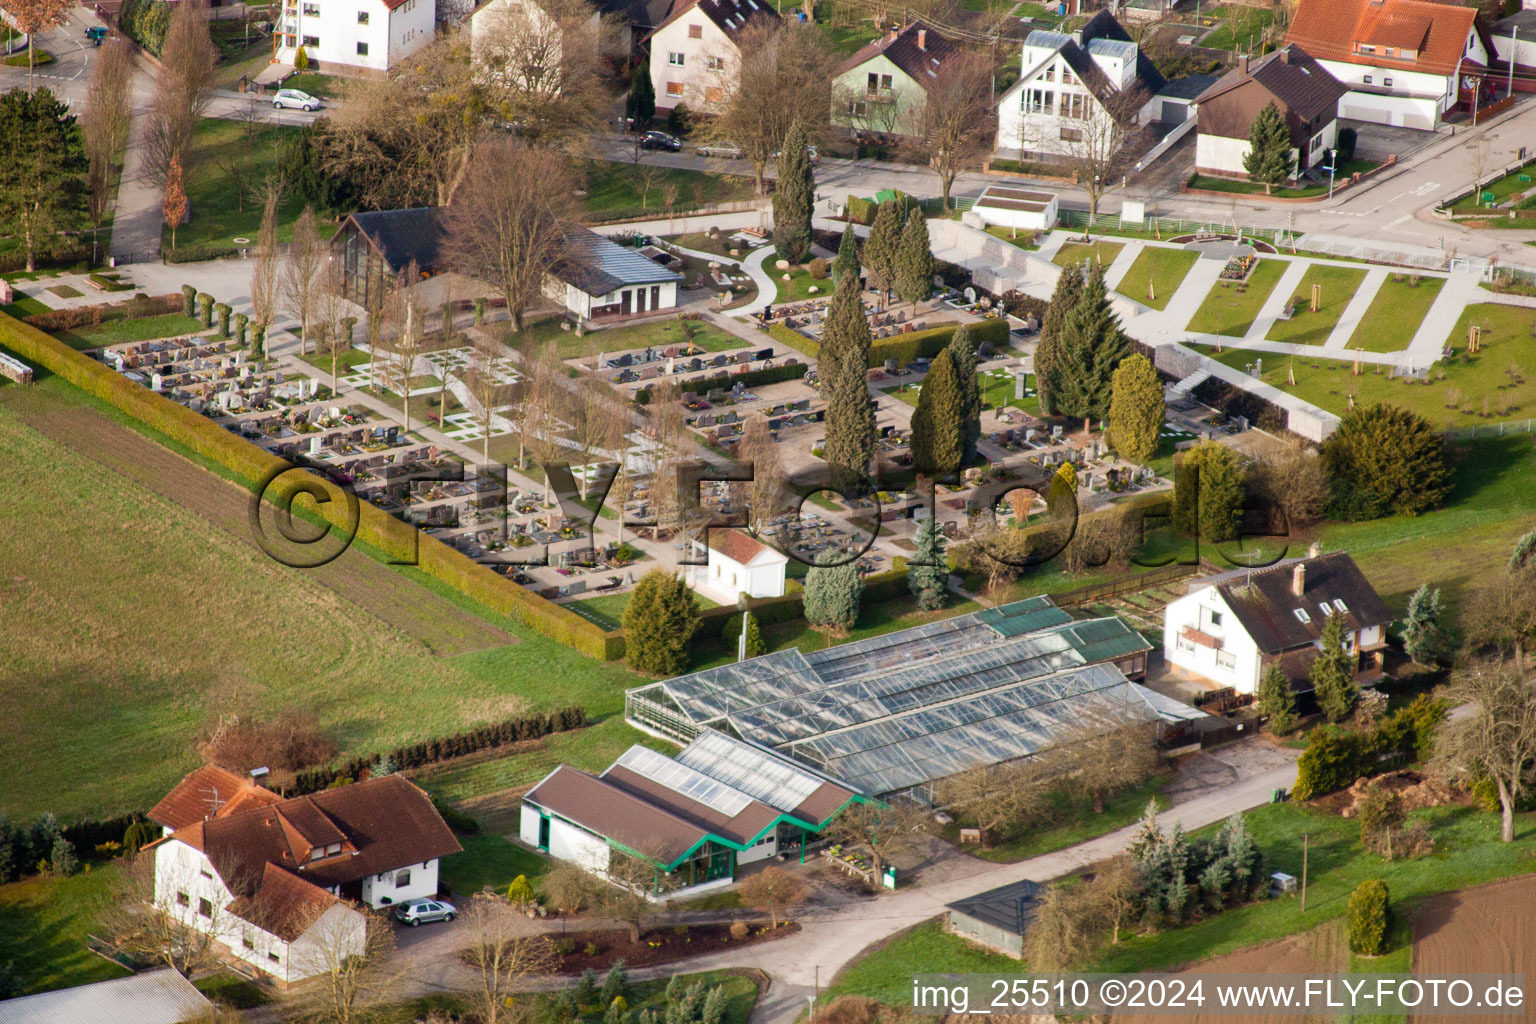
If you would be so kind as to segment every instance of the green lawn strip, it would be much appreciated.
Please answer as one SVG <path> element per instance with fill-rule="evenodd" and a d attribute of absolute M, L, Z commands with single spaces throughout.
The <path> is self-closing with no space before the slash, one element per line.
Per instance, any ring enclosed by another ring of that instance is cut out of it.
<path fill-rule="evenodd" d="M 463 851 L 442 859 L 440 881 L 462 899 L 480 892 L 487 886 L 503 894 L 511 882 L 520 874 L 532 881 L 546 872 L 552 866 L 550 860 L 499 835 L 458 836 Z"/>
<path fill-rule="evenodd" d="M 227 1007 L 243 1010 L 264 1006 L 271 1002 L 271 997 L 264 991 L 243 978 L 231 973 L 222 973 L 205 976 L 194 981 L 194 986 L 207 997 Z"/>
<path fill-rule="evenodd" d="M 567 602 L 563 605 L 576 611 L 609 631 L 621 628 L 622 616 L 633 591 L 625 591 L 621 593 L 603 595 Z M 701 610 L 719 607 L 718 603 L 713 601 L 701 594 L 694 594 L 697 607 Z"/>
<path fill-rule="evenodd" d="M 1166 808 L 1167 801 L 1161 794 L 1171 780 L 1172 775 L 1158 775 L 1139 786 L 1123 792 L 1106 801 L 1104 813 L 1095 814 L 1090 803 L 1059 792 L 1051 795 L 1055 810 L 1046 824 L 1028 829 L 1026 835 L 1009 837 L 987 849 L 972 847 L 965 848 L 981 859 L 1005 863 L 1017 861 L 1062 849 L 1109 833 L 1139 820 L 1150 800 L 1156 799 Z"/>
<path fill-rule="evenodd" d="M 589 161 L 583 164 L 587 185 L 584 203 L 589 213 L 608 219 L 649 216 L 659 218 L 667 216 L 662 197 L 664 187 L 669 184 L 677 186 L 676 212 L 712 204 L 753 198 L 754 182 L 748 177 L 666 167 L 656 178 L 648 196 L 642 196 L 642 182 L 636 165 L 627 162 Z"/>
<path fill-rule="evenodd" d="M 1493 181 L 1482 184 L 1480 188 L 1451 205 L 1449 209 L 1460 212 L 1465 212 L 1488 209 L 1488 205 L 1481 201 L 1481 193 L 1493 193 L 1495 206 L 1517 193 L 1522 193 L 1536 189 L 1536 168 L 1527 166 Z M 1533 180 L 1521 181 L 1521 176 Z"/>
<path fill-rule="evenodd" d="M 1386 880 L 1396 907 L 1439 893 L 1473 886 L 1530 871 L 1529 842 L 1536 834 L 1536 814 L 1517 815 L 1517 841 L 1508 845 L 1498 841 L 1498 816 L 1464 807 L 1440 807 L 1413 813 L 1429 823 L 1436 842 L 1435 854 L 1390 862 L 1360 847 L 1359 823 L 1297 803 L 1265 805 L 1245 814 L 1248 827 L 1266 858 L 1266 869 L 1301 876 L 1303 833 L 1309 837 L 1307 912 L 1303 915 L 1295 898 L 1263 900 L 1212 916 L 1190 926 L 1124 939 L 1119 945 L 1102 948 L 1090 970 L 1111 972 L 1153 970 L 1189 964 L 1310 929 L 1344 916 L 1348 897 L 1360 882 L 1370 879 Z M 1196 832 L 1196 836 L 1220 828 L 1219 824 Z"/>
<path fill-rule="evenodd" d="M 1159 310 L 1165 309 L 1171 296 L 1198 260 L 1199 254 L 1188 250 L 1146 246 L 1114 289 L 1121 294 Z"/>
<path fill-rule="evenodd" d="M 1322 171 L 1323 179 L 1318 182 L 1295 186 L 1272 186 L 1267 194 L 1263 184 L 1244 180 L 1238 180 L 1197 174 L 1188 181 L 1189 188 L 1227 193 L 1251 195 L 1271 195 L 1284 198 L 1310 198 L 1327 195 L 1331 188 L 1326 176 L 1326 171 Z M 1354 159 L 1340 164 L 1335 173 L 1333 188 L 1337 188 L 1339 182 L 1347 181 L 1356 173 L 1365 174 L 1380 165 L 1373 161 Z"/>
<path fill-rule="evenodd" d="M 250 131 L 245 123 L 229 119 L 201 118 L 194 129 L 191 152 L 186 161 L 186 187 L 191 219 L 176 231 L 176 247 L 209 246 L 235 246 L 234 237 L 255 238 L 261 222 L 262 206 L 242 191 L 221 165 L 233 161 L 241 171 L 246 189 L 277 173 L 287 145 L 298 134 L 299 127 L 257 123 Z M 278 241 L 291 241 L 293 223 L 303 209 L 304 201 L 297 189 L 285 189 L 279 207 Z M 162 247 L 171 249 L 171 232 L 163 229 Z M 331 226 L 321 223 L 321 234 L 328 237 Z"/>
<path fill-rule="evenodd" d="M 689 900 L 683 900 L 679 902 L 679 909 L 690 911 L 715 911 L 740 909 L 742 905 L 739 891 L 734 889 L 711 893 Z"/>
<path fill-rule="evenodd" d="M 298 90 L 322 99 L 331 98 L 337 95 L 339 80 L 334 76 L 312 72 L 294 74 L 282 82 L 282 88 Z"/>
<path fill-rule="evenodd" d="M 1415 284 L 1411 275 L 1394 272 L 1382 284 L 1348 343 L 1350 348 L 1362 348 L 1371 352 L 1393 352 L 1407 348 L 1444 285 L 1445 279 L 1437 277 L 1420 277 Z"/>
<path fill-rule="evenodd" d="M 1261 258 L 1244 283 L 1220 281 L 1213 287 L 1188 324 L 1187 331 L 1234 337 L 1242 337 L 1252 325 L 1268 297 L 1280 280 L 1288 266 L 1287 261 Z"/>
<path fill-rule="evenodd" d="M 767 270 L 777 289 L 776 302 L 781 303 L 802 301 L 812 298 L 829 296 L 833 289 L 829 279 L 815 280 L 805 269 L 793 269 L 789 271 Z M 789 282 L 784 280 L 786 273 L 790 278 Z M 812 288 L 817 289 L 813 294 Z"/>
<path fill-rule="evenodd" d="M 503 335 L 506 343 L 519 347 L 527 344 L 540 345 L 553 341 L 558 345 L 560 358 L 565 359 L 588 357 L 603 353 L 613 354 L 634 349 L 680 347 L 688 342 L 681 322 L 675 318 L 664 318 L 630 326 L 589 332 L 579 337 L 574 330 L 563 330 L 559 319 L 548 319 L 524 328 L 528 342 L 510 333 Z M 752 343 L 707 322 L 693 321 L 693 344 L 708 353 L 750 347 Z"/>
<path fill-rule="evenodd" d="M 357 367 L 370 363 L 373 357 L 369 353 L 350 347 L 341 353 L 336 361 L 338 375 L 345 375 Z M 321 371 L 328 377 L 332 370 L 332 355 L 327 351 L 318 351 L 298 356 L 300 360 Z"/>
<path fill-rule="evenodd" d="M 1265 8 L 1248 7 L 1244 4 L 1218 7 L 1205 13 L 1222 16 L 1222 23 L 1211 34 L 1197 41 L 1199 46 L 1214 49 L 1237 50 L 1262 52 L 1254 49 L 1256 43 L 1261 47 L 1263 33 L 1273 20 L 1275 11 Z"/>
<path fill-rule="evenodd" d="M 1365 277 L 1365 269 L 1317 263 L 1308 267 L 1294 296 L 1302 301 L 1296 304 L 1290 320 L 1277 319 L 1267 334 L 1269 340 L 1302 344 L 1322 345 L 1326 341 Z M 1317 312 L 1311 312 L 1309 303 L 1313 285 L 1320 286 L 1320 306 Z"/>
<path fill-rule="evenodd" d="M 987 233 L 1022 249 L 1033 251 L 1039 247 L 1034 244 L 1035 233 L 1034 229 L 1026 229 L 1022 232 L 996 225 L 986 227 Z"/>
<path fill-rule="evenodd" d="M 1124 243 L 1096 239 L 1089 243 L 1069 242 L 1062 245 L 1053 258 L 1053 262 L 1060 266 L 1066 266 L 1072 263 L 1080 264 L 1089 257 L 1103 268 L 1108 268 L 1114 261 L 1123 247 Z"/>
<path fill-rule="evenodd" d="M 980 604 L 950 595 L 945 608 L 935 612 L 918 611 L 911 597 L 861 607 L 858 621 L 848 637 L 839 639 L 838 644 L 880 635 L 981 609 Z M 804 652 L 820 650 L 832 645 L 826 635 L 813 629 L 801 618 L 784 622 L 764 624 L 761 629 L 768 652 L 794 647 Z M 698 671 L 736 661 L 736 646 L 718 638 L 695 641 L 690 671 Z"/>
<path fill-rule="evenodd" d="M 1352 377 L 1353 362 L 1309 356 L 1290 357 L 1279 354 L 1232 348 L 1217 353 L 1212 346 L 1196 345 L 1199 350 L 1240 371 L 1262 359 L 1262 380 L 1340 416 L 1348 410 L 1348 396 L 1353 391 L 1357 403 L 1385 402 L 1415 410 L 1437 428 L 1453 428 L 1536 416 L 1536 338 L 1531 335 L 1536 309 L 1491 303 L 1468 306 L 1446 342 L 1456 346 L 1457 356 L 1435 363 L 1428 382 L 1406 377 L 1391 377 L 1387 365 L 1362 363 L 1362 374 Z M 1483 328 L 1479 352 L 1463 361 L 1468 327 L 1475 323 Z M 1296 384 L 1288 384 L 1288 373 L 1294 370 Z M 1519 368 L 1518 377 L 1510 373 L 1511 367 Z"/>
<path fill-rule="evenodd" d="M 51 308 L 40 300 L 32 296 L 24 295 L 16 295 L 12 303 L 0 305 L 0 312 L 18 319 L 29 315 L 37 315 L 49 312 Z"/>
<path fill-rule="evenodd" d="M 54 337 L 76 349 L 89 349 L 131 342 L 194 335 L 206 330 L 199 319 L 176 313 L 116 320 L 96 326 L 83 327 L 72 330 L 53 332 Z"/>
<path fill-rule="evenodd" d="M 913 977 L 918 974 L 1018 974 L 1022 966 L 1020 961 L 1006 955 L 987 951 L 945 931 L 942 922 L 938 919 L 927 921 L 898 933 L 871 947 L 845 966 L 822 991 L 818 1003 L 825 1007 L 841 996 L 851 995 L 867 997 L 894 1008 L 909 1009 L 912 1005 Z"/>
<path fill-rule="evenodd" d="M 127 976 L 129 972 L 86 949 L 86 936 L 96 929 L 97 915 L 109 899 L 118 868 L 111 864 L 92 863 L 90 871 L 69 877 L 36 876 L 0 886 L 0 964 L 12 963 L 25 995 Z"/>

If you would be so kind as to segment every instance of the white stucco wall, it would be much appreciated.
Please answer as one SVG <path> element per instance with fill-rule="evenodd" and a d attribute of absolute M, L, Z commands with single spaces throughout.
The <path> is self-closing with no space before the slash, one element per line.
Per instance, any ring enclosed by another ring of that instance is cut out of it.
<path fill-rule="evenodd" d="M 1526 35 L 1494 35 L 1493 41 L 1500 60 L 1510 60 L 1512 55 L 1516 63 L 1536 66 L 1536 31 Z"/>
<path fill-rule="evenodd" d="M 376 908 L 434 896 L 438 890 L 439 867 L 438 860 L 434 859 L 427 862 L 409 865 L 390 871 L 366 877 L 362 883 L 362 897 L 365 902 Z M 408 871 L 408 878 L 403 885 L 399 883 Z"/>
<path fill-rule="evenodd" d="M 650 70 L 658 114 L 668 111 L 683 102 L 691 112 L 717 113 L 730 97 L 739 73 L 739 56 L 734 42 L 705 15 L 694 8 L 662 28 L 650 38 Z M 683 65 L 671 64 L 672 54 L 682 55 Z M 690 36 L 690 26 L 698 26 L 700 34 L 697 39 Z M 715 58 L 719 66 L 711 70 L 711 58 Z M 672 91 L 673 84 L 681 88 L 681 93 Z"/>
<path fill-rule="evenodd" d="M 550 817 L 548 854 L 553 858 L 571 862 L 591 872 L 601 874 L 607 871 L 609 860 L 609 847 L 605 840 L 557 817 Z M 524 802 L 520 816 L 519 838 L 530 847 L 538 849 L 541 813 L 536 806 Z"/>
<path fill-rule="evenodd" d="M 1173 601 L 1165 608 L 1164 654 L 1168 663 L 1205 677 L 1222 686 L 1230 686 L 1240 693 L 1252 693 L 1256 688 L 1260 672 L 1259 652 L 1256 644 L 1241 627 L 1228 605 L 1213 586 Z M 1192 627 L 1220 641 L 1221 649 L 1180 641 L 1179 635 L 1185 627 Z"/>
<path fill-rule="evenodd" d="M 1250 151 L 1250 142 L 1246 139 L 1238 139 L 1212 135 L 1199 130 L 1197 125 L 1196 164 L 1197 168 L 1237 174 L 1245 174 L 1244 159 Z"/>
<path fill-rule="evenodd" d="M 1338 116 L 1389 125 L 1429 130 L 1438 125 L 1441 114 L 1455 103 L 1455 75 L 1443 76 L 1322 59 L 1320 64 L 1352 90 L 1339 100 Z M 1390 89 L 1386 93 L 1364 89 Z"/>
<path fill-rule="evenodd" d="M 736 860 L 738 866 L 756 862 L 770 858 L 776 855 L 777 851 L 776 841 L 778 832 L 775 830 L 744 851 L 738 852 Z"/>
<path fill-rule="evenodd" d="M 1078 129 L 1084 132 L 1103 131 L 1109 116 L 1094 97 L 1082 85 L 1061 80 L 1066 73 L 1064 63 L 1057 61 L 1044 64 L 1029 77 L 1019 81 L 1004 94 L 997 107 L 998 127 L 996 149 L 1001 155 L 1016 152 L 1063 155 L 1082 151 L 1074 143 L 1061 138 L 1062 128 Z M 1093 121 L 1063 116 L 1068 102 L 1064 96 L 1083 96 Z M 1044 111 L 1026 111 L 1026 102 L 1031 89 L 1049 93 L 1049 101 Z M 1056 82 L 1044 81 L 1044 74 L 1049 69 L 1057 69 Z"/>
<path fill-rule="evenodd" d="M 631 291 L 631 309 L 635 312 L 650 312 L 653 308 L 650 304 L 650 288 L 659 287 L 658 300 L 655 309 L 672 309 L 677 307 L 678 282 L 660 282 L 655 285 L 642 285 L 602 295 L 590 295 L 549 275 L 545 281 L 543 292 L 551 300 L 562 303 L 566 310 L 581 318 L 591 318 L 594 309 L 614 305 L 622 305 L 624 291 Z M 635 293 L 643 293 L 644 311 L 639 308 L 641 297 Z"/>
<path fill-rule="evenodd" d="M 305 45 L 306 55 L 324 66 L 337 65 L 386 71 L 393 63 L 426 45 L 433 40 L 436 9 L 435 0 L 408 0 L 392 13 L 380 0 L 293 0 L 279 20 L 279 44 L 276 55 L 281 62 L 292 64 L 299 46 L 307 36 L 318 40 L 318 45 Z M 357 54 L 357 44 L 366 44 L 368 51 L 366 55 Z M 368 24 L 359 23 L 360 14 L 367 14 Z"/>

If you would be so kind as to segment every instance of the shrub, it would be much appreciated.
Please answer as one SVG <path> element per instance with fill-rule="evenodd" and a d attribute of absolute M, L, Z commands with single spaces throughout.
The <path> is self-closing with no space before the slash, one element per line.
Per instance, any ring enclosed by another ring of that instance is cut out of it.
<path fill-rule="evenodd" d="M 576 945 L 574 940 L 566 937 L 558 937 L 549 939 L 549 949 L 557 956 L 567 956 L 575 952 Z"/>
<path fill-rule="evenodd" d="M 583 954 L 590 957 L 598 955 L 601 951 L 601 949 L 595 942 L 589 941 L 583 947 Z"/>
<path fill-rule="evenodd" d="M 1350 948 L 1357 954 L 1372 956 L 1380 955 L 1385 952 L 1386 940 L 1391 915 L 1388 886 L 1383 880 L 1368 880 L 1361 883 L 1349 898 L 1347 911 Z"/>
<path fill-rule="evenodd" d="M 197 311 L 197 290 L 193 285 L 185 284 L 180 289 L 183 298 L 182 307 L 183 316 L 194 317 Z"/>
<path fill-rule="evenodd" d="M 240 258 L 242 250 L 240 246 L 220 245 L 202 245 L 200 246 L 181 246 L 173 250 L 162 251 L 161 256 L 167 264 L 180 264 L 225 259 Z"/>
<path fill-rule="evenodd" d="M 74 330 L 84 326 L 92 326 L 121 319 L 176 313 L 184 307 L 176 295 L 171 294 L 154 297 L 138 295 L 128 301 L 52 310 L 23 317 L 23 322 L 40 330 L 51 332 Z"/>
<path fill-rule="evenodd" d="M 295 71 L 301 73 L 307 70 L 309 64 L 309 60 L 305 46 L 300 46 L 295 53 L 294 64 Z"/>
<path fill-rule="evenodd" d="M 227 303 L 219 302 L 214 307 L 217 318 L 219 336 L 225 338 L 230 337 L 230 321 L 232 309 Z"/>
<path fill-rule="evenodd" d="M 31 67 L 41 67 L 53 63 L 55 59 L 52 54 L 44 50 L 34 49 L 32 53 Z M 21 68 L 28 68 L 28 54 L 25 50 L 5 58 L 4 62 L 7 66 Z"/>
<path fill-rule="evenodd" d="M 748 937 L 750 930 L 747 924 L 738 920 L 730 925 L 730 933 L 731 937 L 738 940 L 742 940 Z"/>
<path fill-rule="evenodd" d="M 213 308 L 215 300 L 212 296 L 206 293 L 199 293 L 197 299 L 199 312 L 198 317 L 204 329 L 210 329 L 213 325 Z"/>
<path fill-rule="evenodd" d="M 129 291 L 133 289 L 133 285 L 102 274 L 94 273 L 89 275 L 89 279 L 104 291 L 111 293 L 116 292 Z"/>
<path fill-rule="evenodd" d="M 234 715 L 220 720 L 205 731 L 198 744 L 199 753 L 206 760 L 240 772 L 264 766 L 281 771 L 295 771 L 328 761 L 336 755 L 339 746 L 319 729 L 317 718 L 311 713 L 288 707 L 273 719 L 265 721 Z"/>
<path fill-rule="evenodd" d="M 453 832 L 463 835 L 477 835 L 481 831 L 477 819 L 439 800 L 434 798 L 433 802 L 440 815 Z M 510 887 L 507 895 L 511 899 L 512 891 Z"/>
<path fill-rule="evenodd" d="M 117 16 L 117 25 L 124 34 L 152 54 L 159 55 L 169 26 L 171 7 L 167 0 L 124 0 Z"/>
<path fill-rule="evenodd" d="M 877 204 L 871 200 L 850 196 L 846 205 L 846 215 L 849 221 L 866 226 L 872 224 L 877 210 Z"/>
<path fill-rule="evenodd" d="M 811 260 L 807 265 L 807 270 L 812 279 L 820 281 L 827 277 L 829 270 L 829 265 L 828 260 L 818 257 Z"/>

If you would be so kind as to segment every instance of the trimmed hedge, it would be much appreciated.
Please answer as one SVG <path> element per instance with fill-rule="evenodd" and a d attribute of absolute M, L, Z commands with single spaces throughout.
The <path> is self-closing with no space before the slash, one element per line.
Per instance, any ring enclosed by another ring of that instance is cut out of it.
<path fill-rule="evenodd" d="M 124 302 L 110 303 L 53 310 L 23 317 L 22 322 L 43 331 L 54 332 L 77 329 L 83 326 L 92 326 L 121 319 L 153 316 L 177 313 L 182 309 L 181 296 L 174 294 L 158 296 L 137 296 Z"/>
<path fill-rule="evenodd" d="M 797 593 L 774 598 L 748 599 L 747 606 L 761 626 L 803 618 L 803 595 Z M 863 607 L 896 599 L 907 594 L 907 575 L 905 571 L 889 571 L 864 577 Z M 694 635 L 696 639 L 721 636 L 727 622 L 739 614 L 740 608 L 733 606 L 722 606 L 700 612 L 700 625 Z"/>
<path fill-rule="evenodd" d="M 956 328 L 957 324 L 947 324 L 943 326 L 875 340 L 871 345 L 868 364 L 871 368 L 883 366 L 886 360 L 894 358 L 902 367 L 919 358 L 932 358 L 947 346 Z M 969 325 L 975 343 L 979 346 L 986 341 L 995 347 L 1006 345 L 1009 337 L 1009 328 L 1006 319 L 994 318 Z M 781 324 L 771 324 L 768 329 L 769 336 L 814 358 L 820 348 L 814 341 Z"/>
<path fill-rule="evenodd" d="M 200 246 L 187 246 L 166 250 L 162 250 L 161 254 L 164 262 L 168 264 L 178 264 L 209 261 L 221 259 L 238 258 L 241 254 L 241 246 L 202 245 Z"/>
<path fill-rule="evenodd" d="M 68 268 L 81 273 L 91 267 L 91 250 L 89 246 L 77 247 L 52 251 L 42 251 L 37 254 L 36 263 L 38 269 Z M 10 273 L 26 270 L 26 255 L 23 250 L 0 255 L 0 273 Z"/>
<path fill-rule="evenodd" d="M 808 364 L 799 363 L 792 365 L 781 365 L 770 368 L 762 368 L 738 374 L 721 373 L 696 382 L 679 381 L 680 386 L 699 393 L 718 388 L 727 389 L 740 382 L 745 387 L 760 386 L 803 378 L 809 370 Z M 649 404 L 651 397 L 651 388 L 641 388 L 635 394 L 634 399 L 641 405 Z"/>
<path fill-rule="evenodd" d="M 846 206 L 846 214 L 849 221 L 855 223 L 867 226 L 872 224 L 879 205 L 872 200 L 850 196 Z"/>

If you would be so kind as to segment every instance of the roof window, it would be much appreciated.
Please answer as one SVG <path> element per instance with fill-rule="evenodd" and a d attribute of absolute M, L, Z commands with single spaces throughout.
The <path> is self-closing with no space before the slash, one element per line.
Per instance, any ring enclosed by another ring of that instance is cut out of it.
<path fill-rule="evenodd" d="M 1296 617 L 1302 624 L 1309 624 L 1311 621 L 1310 617 L 1306 610 L 1301 608 L 1298 608 L 1293 611 Z"/>
<path fill-rule="evenodd" d="M 1342 598 L 1335 598 L 1332 603 L 1339 613 L 1347 613 L 1348 609 Z"/>

